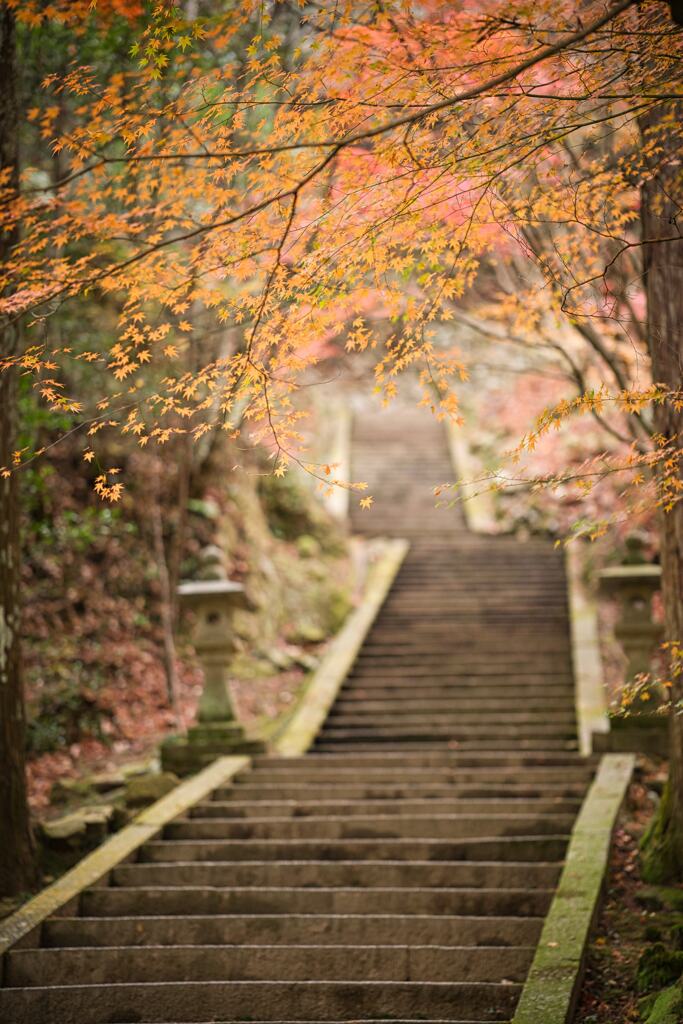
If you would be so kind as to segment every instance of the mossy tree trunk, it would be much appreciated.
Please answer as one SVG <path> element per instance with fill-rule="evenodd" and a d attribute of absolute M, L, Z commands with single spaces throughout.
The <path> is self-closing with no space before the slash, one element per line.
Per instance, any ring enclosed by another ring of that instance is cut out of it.
<path fill-rule="evenodd" d="M 681 165 L 683 146 L 683 104 L 668 104 L 656 108 L 641 125 L 644 146 L 654 130 L 662 148 L 641 193 L 644 267 L 648 323 L 648 340 L 654 381 L 664 385 L 673 392 L 680 392 L 683 385 L 683 171 Z M 683 879 L 683 695 L 683 674 L 677 674 L 676 657 L 673 653 L 670 670 L 672 707 L 670 714 L 670 775 L 667 793 L 644 845 L 644 869 L 651 881 Z M 666 638 L 671 644 L 683 646 L 683 495 L 669 511 L 661 511 L 660 538 Z M 683 409 L 681 402 L 667 401 L 656 408 L 655 427 L 662 440 L 677 453 L 683 443 Z M 683 487 L 683 459 L 674 459 L 667 486 L 674 499 L 676 486 Z"/>
<path fill-rule="evenodd" d="M 16 473 L 0 479 L 0 818 L 3 838 L 0 844 L 0 895 L 12 895 L 33 889 L 38 881 L 28 807 L 25 776 L 25 715 L 21 667 L 19 594 L 20 564 L 18 512 L 18 485 Z M 18 187 L 18 119 L 16 77 L 16 36 L 13 16 L 4 4 L 0 4 L 0 166 L 9 172 L 9 187 Z M 17 374 L 11 370 L 0 374 L 0 466 L 10 466 L 16 445 L 16 402 Z M 0 321 L 0 345 L 4 355 L 11 355 L 19 345 L 18 330 L 10 323 Z M 0 261 L 4 262 L 16 240 L 15 232 L 0 233 Z"/>

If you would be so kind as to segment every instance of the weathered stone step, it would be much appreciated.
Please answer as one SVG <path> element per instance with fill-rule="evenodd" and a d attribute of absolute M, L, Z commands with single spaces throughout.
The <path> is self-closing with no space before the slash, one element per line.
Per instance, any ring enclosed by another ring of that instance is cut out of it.
<path fill-rule="evenodd" d="M 328 716 L 326 724 L 336 728 L 352 728 L 360 726 L 365 729 L 372 726 L 385 728 L 394 725 L 404 729 L 411 726 L 450 725 L 461 727 L 488 727 L 490 733 L 496 733 L 500 729 L 507 727 L 524 728 L 544 725 L 558 729 L 575 729 L 576 716 L 567 699 L 550 705 L 545 713 L 540 709 L 535 712 L 522 712 L 506 717 L 502 711 L 492 708 L 482 711 L 467 709 L 433 709 L 427 705 L 419 712 L 402 707 L 400 701 L 387 705 L 381 710 L 370 708 L 361 703 L 355 705 L 347 703 Z"/>
<path fill-rule="evenodd" d="M 415 887 L 464 887 L 549 888 L 556 883 L 561 867 L 556 863 L 528 862 L 517 863 L 483 862 L 384 861 L 376 862 L 350 861 L 342 862 L 320 861 L 299 861 L 280 864 L 266 861 L 236 863 L 187 861 L 189 862 L 123 864 L 112 871 L 112 885 L 128 887 L 141 886 L 256 886 L 275 887 L 295 884 L 300 887 L 360 887 L 364 886 Z"/>
<path fill-rule="evenodd" d="M 385 802 L 415 799 L 456 799 L 479 800 L 489 799 L 570 800 L 580 803 L 586 788 L 584 782 L 566 783 L 559 781 L 544 784 L 522 783 L 510 783 L 504 778 L 497 782 L 464 784 L 415 783 L 395 784 L 385 782 L 348 784 L 336 782 L 276 784 L 251 782 L 238 783 L 233 787 L 221 788 L 214 793 L 218 801 L 239 801 L 243 799 L 252 803 L 275 800 L 286 801 L 302 801 L 318 799 L 380 801 Z"/>
<path fill-rule="evenodd" d="M 337 738 L 328 738 L 324 733 L 315 745 L 315 751 L 321 753 L 334 753 L 351 748 L 355 752 L 369 752 L 387 749 L 397 752 L 420 750 L 426 751 L 446 749 L 450 746 L 448 735 L 438 741 L 409 738 L 397 739 L 391 736 L 370 738 L 363 740 L 351 737 Z M 518 749 L 529 751 L 578 750 L 578 741 L 574 739 L 502 739 L 453 740 L 451 744 L 464 751 L 478 750 L 503 751 Z"/>
<path fill-rule="evenodd" d="M 354 1020 L 353 1024 L 417 1024 L 414 1020 L 409 1021 L 392 1018 L 391 1021 L 374 1018 L 372 1021 L 366 1020 Z M 420 1019 L 419 1024 L 486 1024 L 488 1022 L 467 1020 L 445 1020 L 433 1021 Z M 325 1022 L 315 1021 L 297 1022 L 276 1020 L 267 1024 L 348 1024 L 348 1021 Z M 214 1021 L 212 1022 L 190 1022 L 190 1024 L 244 1024 L 244 1021 Z M 260 1021 L 251 1021 L 250 1024 L 266 1024 L 266 1022 Z M 176 1020 L 169 1024 L 188 1024 L 188 1022 L 180 1022 Z M 113 1022 L 113 1024 L 129 1024 L 129 1022 Z"/>
<path fill-rule="evenodd" d="M 548 770 L 575 766 L 587 776 L 596 762 L 574 753 L 529 753 L 512 751 L 501 753 L 484 752 L 463 754 L 455 750 L 443 750 L 435 753 L 396 754 L 389 752 L 360 756 L 349 754 L 326 755 L 309 753 L 304 757 L 292 757 L 255 755 L 250 775 L 255 775 L 264 769 L 271 772 L 281 769 L 288 772 L 298 769 L 313 773 L 320 768 L 330 769 L 335 767 L 343 771 L 360 767 L 367 768 L 424 770 L 447 770 L 505 768 L 524 769 L 541 767 Z"/>
<path fill-rule="evenodd" d="M 162 840 L 149 842 L 141 849 L 140 858 L 143 862 L 200 861 L 243 861 L 266 860 L 287 861 L 310 860 L 403 860 L 534 861 L 556 862 L 563 858 L 568 839 L 568 834 L 495 837 L 447 838 L 374 838 L 331 840 L 318 839 L 202 840 Z"/>
<path fill-rule="evenodd" d="M 373 785 L 377 784 L 404 785 L 447 785 L 460 786 L 468 784 L 496 784 L 509 781 L 512 770 L 518 772 L 516 780 L 525 784 L 587 783 L 592 773 L 584 766 L 521 767 L 505 764 L 497 768 L 447 768 L 381 768 L 361 763 L 356 767 L 342 768 L 338 766 L 300 766 L 295 770 L 258 768 L 249 778 L 249 783 L 277 785 L 329 783 Z M 355 761 L 364 755 L 360 753 L 349 753 L 348 760 Z M 320 755 L 333 758 L 336 754 Z"/>
<path fill-rule="evenodd" d="M 452 739 L 473 740 L 494 738 L 498 740 L 506 739 L 511 740 L 556 738 L 569 739 L 575 738 L 575 730 L 571 723 L 559 722 L 541 723 L 537 721 L 507 725 L 494 718 L 477 721 L 444 718 L 440 721 L 425 717 L 412 717 L 407 721 L 397 716 L 383 721 L 359 718 L 332 720 L 324 725 L 321 735 L 326 739 L 374 740 L 384 738 L 400 740 L 407 739 L 417 739 L 431 741 L 441 737 Z"/>
<path fill-rule="evenodd" d="M 427 622 L 427 614 L 433 613 L 430 623 L 437 625 L 446 624 L 446 614 L 451 611 L 480 625 L 483 617 L 493 617 L 498 621 L 520 622 L 527 626 L 539 619 L 547 620 L 553 619 L 559 629 L 567 624 L 560 613 L 566 612 L 567 596 L 563 588 L 554 588 L 536 584 L 523 589 L 516 589 L 508 580 L 503 587 L 500 581 L 496 582 L 493 596 L 488 595 L 473 581 L 468 585 L 465 580 L 461 580 L 462 592 L 447 585 L 443 579 L 430 585 L 424 580 L 417 576 L 412 579 L 401 580 L 394 587 L 376 621 L 380 626 L 398 616 L 410 615 L 418 621 Z M 468 589 L 471 600 L 462 594 Z"/>
<path fill-rule="evenodd" d="M 535 639 L 542 644 L 542 649 L 567 646 L 570 635 L 567 628 L 566 610 L 543 598 L 544 610 L 540 616 L 535 610 L 526 610 L 523 604 L 514 615 L 504 614 L 493 606 L 474 608 L 469 602 L 459 608 L 454 601 L 443 603 L 440 598 L 432 604 L 425 603 L 422 608 L 394 605 L 380 615 L 366 641 L 367 647 L 386 646 L 395 640 L 400 649 L 410 649 L 425 641 L 442 643 L 445 649 L 461 650 L 476 645 L 485 646 L 487 639 L 498 649 L 502 649 L 502 638 L 492 635 L 495 630 L 508 628 L 511 646 L 520 653 L 529 653 L 529 644 Z"/>
<path fill-rule="evenodd" d="M 49 947 L 108 947 L 114 938 L 118 944 L 132 946 L 237 944 L 362 945 L 370 937 L 379 945 L 490 946 L 535 946 L 544 919 L 528 917 L 389 915 L 215 915 L 202 916 L 193 914 L 180 917 L 157 916 L 104 918 L 74 917 L 49 919 L 43 927 L 45 945 Z"/>
<path fill-rule="evenodd" d="M 481 662 L 468 667 L 458 659 L 455 665 L 438 661 L 427 663 L 412 658 L 408 664 L 402 659 L 388 667 L 369 660 L 363 665 L 362 674 L 375 677 L 383 676 L 399 685 L 408 678 L 426 684 L 431 681 L 435 683 L 454 680 L 475 685 L 482 676 L 498 679 L 501 686 L 537 685 L 546 682 L 573 682 L 569 664 L 562 658 L 542 666 L 526 665 L 492 664 Z M 361 673 L 359 666 L 361 662 L 357 659 L 348 677 L 350 679 Z"/>
<path fill-rule="evenodd" d="M 143 888 L 95 888 L 85 891 L 81 897 L 82 912 L 87 917 L 148 916 L 160 916 L 196 914 L 255 914 L 391 914 L 414 915 L 540 916 L 546 913 L 553 893 L 551 889 L 419 888 L 299 888 L 294 886 L 277 888 L 161 887 Z"/>
<path fill-rule="evenodd" d="M 507 651 L 502 648 L 498 651 L 464 652 L 460 654 L 445 651 L 433 654 L 420 653 L 408 654 L 393 653 L 359 654 L 355 664 L 356 671 L 367 668 L 382 668 L 393 673 L 394 669 L 399 668 L 405 673 L 411 670 L 437 668 L 443 671 L 448 669 L 461 675 L 506 673 L 521 674 L 522 671 L 539 674 L 545 671 L 550 671 L 567 659 L 569 655 L 559 655 L 551 652 L 530 656 Z"/>
<path fill-rule="evenodd" d="M 372 680 L 390 687 L 417 687 L 421 693 L 423 689 L 453 686 L 482 689 L 482 680 L 487 680 L 487 685 L 496 685 L 504 692 L 517 694 L 521 688 L 539 688 L 547 686 L 574 686 L 574 681 L 568 667 L 557 664 L 546 670 L 531 672 L 511 672 L 498 668 L 478 667 L 477 671 L 466 672 L 458 669 L 446 668 L 440 665 L 426 666 L 419 664 L 408 666 L 397 664 L 389 670 L 380 666 L 366 666 L 362 671 L 356 664 L 348 677 L 349 683 L 357 679 Z"/>
<path fill-rule="evenodd" d="M 366 729 L 369 724 L 385 727 L 397 725 L 401 728 L 417 725 L 437 728 L 441 725 L 462 724 L 468 728 L 482 726 L 498 731 L 513 728 L 536 729 L 540 726 L 575 728 L 576 714 L 568 705 L 562 709 L 550 708 L 533 712 L 511 712 L 507 715 L 500 707 L 483 710 L 448 709 L 432 710 L 426 706 L 422 712 L 395 707 L 387 708 L 381 711 L 362 705 L 356 708 L 339 707 L 329 715 L 326 723 L 342 729 L 359 725 Z"/>
<path fill-rule="evenodd" d="M 381 699 L 371 696 L 359 685 L 353 689 L 357 692 L 352 698 L 351 689 L 342 691 L 331 712 L 329 718 L 352 712 L 370 716 L 388 713 L 405 715 L 442 713 L 469 716 L 485 715 L 491 711 L 502 714 L 500 698 L 461 697 L 457 695 L 457 689 L 451 696 L 438 698 L 416 697 L 411 698 L 404 694 L 394 693 Z M 566 698 L 537 697 L 524 699 L 524 710 L 504 713 L 507 721 L 533 720 L 542 715 L 549 715 L 554 718 L 569 715 L 575 717 L 575 710 L 569 692 Z"/>
<path fill-rule="evenodd" d="M 378 801 L 366 800 L 345 801 L 331 799 L 303 800 L 255 801 L 243 802 L 215 800 L 197 804 L 190 811 L 189 817 L 230 819 L 275 818 L 300 818 L 317 817 L 398 816 L 460 814 L 490 814 L 499 815 L 525 813 L 548 813 L 574 815 L 578 810 L 581 800 L 538 799 L 531 801 L 527 799 L 513 798 L 506 800 L 486 799 L 442 799 L 420 800 L 403 799 Z"/>
<path fill-rule="evenodd" d="M 237 839 L 288 838 L 339 839 L 412 837 L 445 838 L 564 834 L 572 830 L 574 814 L 535 814 L 532 804 L 527 813 L 482 814 L 476 815 L 457 814 L 445 815 L 429 814 L 400 817 L 394 815 L 342 816 L 337 817 L 275 818 L 233 820 L 195 817 L 174 822 L 165 827 L 164 836 L 173 840 L 186 839 Z"/>
<path fill-rule="evenodd" d="M 538 706 L 544 695 L 548 706 L 574 707 L 575 695 L 574 686 L 567 683 L 549 683 L 544 690 L 541 682 L 518 689 L 498 685 L 495 677 L 480 677 L 476 683 L 461 683 L 457 680 L 426 684 L 415 680 L 411 685 L 408 679 L 403 683 L 392 685 L 384 678 L 364 677 L 358 676 L 348 682 L 339 695 L 339 707 L 349 708 L 361 706 L 373 702 L 399 705 L 413 701 L 421 701 L 424 707 L 427 703 L 458 702 L 476 703 L 478 693 L 486 693 L 485 701 L 493 701 L 503 707 L 515 704 L 530 708 Z"/>
<path fill-rule="evenodd" d="M 549 628 L 542 639 L 537 636 L 534 641 L 534 630 L 529 629 L 527 633 L 518 629 L 508 643 L 500 642 L 492 645 L 485 637 L 489 630 L 469 630 L 461 635 L 451 622 L 447 630 L 438 630 L 407 621 L 394 627 L 384 627 L 366 640 L 361 653 L 362 657 L 380 657 L 388 655 L 403 654 L 410 656 L 424 654 L 431 658 L 440 653 L 456 656 L 473 653 L 483 655 L 489 650 L 504 652 L 520 657 L 528 656 L 528 644 L 534 642 L 534 655 L 547 654 L 568 654 L 570 649 L 569 639 L 565 631 L 555 634 Z M 442 644 L 441 650 L 425 652 L 426 644 Z"/>
<path fill-rule="evenodd" d="M 353 946 L 217 945 L 210 946 L 184 945 L 180 946 L 115 947 L 50 949 L 20 949 L 11 952 L 8 959 L 5 983 L 8 987 L 59 985 L 66 979 L 78 980 L 79 984 L 113 984 L 119 982 L 159 982 L 191 977 L 194 981 L 245 980 L 301 980 L 418 981 L 433 982 L 474 980 L 480 982 L 523 981 L 533 956 L 533 947 L 466 947 L 374 945 Z"/>
<path fill-rule="evenodd" d="M 314 1018 L 324 1021 L 347 1017 L 372 1016 L 379 1006 L 387 1016 L 423 1017 L 480 1017 L 485 1021 L 507 1020 L 522 990 L 519 984 L 392 982 L 217 982 L 179 982 L 57 986 L 25 989 L 0 989 L 0 1018 L 16 1024 L 34 1024 L 38 1021 L 53 1021 L 62 1024 L 104 1024 L 113 1020 L 140 1020 L 153 1024 L 173 1019 L 191 1023 L 219 1017 L 253 1018 L 259 1015 L 263 1021 L 275 1021 L 284 1017 L 300 1021 Z"/>
<path fill-rule="evenodd" d="M 457 679 L 427 683 L 406 677 L 405 682 L 391 683 L 384 677 L 371 677 L 358 676 L 348 681 L 339 696 L 340 706 L 349 707 L 354 703 L 387 702 L 397 703 L 420 700 L 424 702 L 442 702 L 459 701 L 476 702 L 478 693 L 486 693 L 486 701 L 496 701 L 499 706 L 505 707 L 515 703 L 525 707 L 531 707 L 538 704 L 544 695 L 548 705 L 574 706 L 575 692 L 573 684 L 549 682 L 545 688 L 541 682 L 519 688 L 498 685 L 496 677 L 479 677 L 476 682 L 462 682 Z"/>

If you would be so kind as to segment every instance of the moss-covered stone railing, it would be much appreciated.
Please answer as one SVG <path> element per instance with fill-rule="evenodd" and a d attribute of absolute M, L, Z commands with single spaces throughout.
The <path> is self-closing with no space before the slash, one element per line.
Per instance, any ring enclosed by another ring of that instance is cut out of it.
<path fill-rule="evenodd" d="M 631 778 L 635 759 L 633 755 L 608 754 L 602 758 L 594 780 L 575 823 L 559 884 L 545 922 L 533 962 L 519 1001 L 513 1024 L 571 1024 L 583 976 L 588 940 L 599 908 L 608 864 L 613 831 Z"/>

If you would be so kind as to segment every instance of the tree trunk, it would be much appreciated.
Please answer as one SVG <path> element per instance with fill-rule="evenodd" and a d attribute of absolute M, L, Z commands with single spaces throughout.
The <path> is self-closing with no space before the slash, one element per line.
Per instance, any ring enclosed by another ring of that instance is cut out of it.
<path fill-rule="evenodd" d="M 650 130 L 659 128 L 665 149 L 642 188 L 642 225 L 644 244 L 644 267 L 648 323 L 648 340 L 654 381 L 680 393 L 683 383 L 683 177 L 679 159 L 683 148 L 683 104 L 673 111 L 670 105 L 651 112 L 642 125 L 645 143 Z M 683 702 L 683 674 L 675 674 L 683 667 L 674 653 L 671 658 L 670 767 L 668 789 L 655 822 L 645 841 L 644 869 L 650 881 L 683 879 Z M 683 645 L 683 495 L 679 495 L 671 511 L 662 511 L 660 517 L 662 577 L 666 638 L 671 645 Z M 683 443 L 683 408 L 676 409 L 671 400 L 655 408 L 655 429 L 678 453 Z M 683 459 L 679 458 L 674 468 L 673 488 L 683 485 Z"/>
<path fill-rule="evenodd" d="M 0 845 L 0 895 L 13 895 L 33 889 L 39 883 L 28 808 L 25 775 L 25 716 L 21 666 L 19 589 L 20 583 L 20 561 L 17 475 L 13 473 L 8 477 L 0 479 L 0 817 L 3 839 Z M 18 113 L 17 108 L 15 24 L 9 9 L 4 4 L 0 6 L 0 162 L 3 169 L 10 168 L 10 186 L 18 187 Z M 11 466 L 16 434 L 16 403 L 17 373 L 11 370 L 0 373 L 0 466 Z M 19 343 L 17 329 L 6 322 L 0 322 L 0 343 L 5 356 L 15 352 Z M 16 233 L 0 233 L 0 260 L 4 261 L 16 240 Z"/>

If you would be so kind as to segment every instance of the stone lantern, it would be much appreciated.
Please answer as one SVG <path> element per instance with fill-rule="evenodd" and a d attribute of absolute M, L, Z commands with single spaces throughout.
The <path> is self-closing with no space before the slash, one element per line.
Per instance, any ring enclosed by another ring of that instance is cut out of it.
<path fill-rule="evenodd" d="M 600 592 L 617 600 L 619 611 L 619 620 L 615 628 L 615 636 L 620 643 L 627 660 L 625 679 L 631 682 L 637 675 L 650 673 L 654 651 L 663 638 L 663 627 L 652 620 L 652 598 L 661 587 L 661 566 L 644 561 L 641 544 L 637 537 L 631 537 L 627 542 L 627 554 L 624 564 L 608 568 L 599 573 Z M 658 695 L 653 694 L 654 699 L 642 703 L 638 701 L 628 715 L 610 715 L 610 733 L 593 736 L 593 751 L 636 752 L 662 754 L 666 748 L 667 716 L 657 713 Z"/>
<path fill-rule="evenodd" d="M 615 635 L 624 650 L 627 660 L 626 679 L 632 679 L 638 674 L 650 672 L 653 653 L 656 644 L 661 641 L 663 633 L 662 626 L 653 621 L 651 608 L 653 596 L 661 587 L 661 566 L 642 561 L 625 564 L 601 570 L 599 577 L 601 593 L 616 598 L 619 607 L 620 617 L 615 629 Z"/>
<path fill-rule="evenodd" d="M 228 579 L 222 553 L 219 548 L 212 546 L 202 551 L 201 579 L 180 582 L 178 593 L 182 604 L 194 612 L 193 642 L 203 671 L 204 682 L 197 713 L 197 724 L 190 727 L 186 737 L 170 737 L 162 746 L 162 767 L 182 774 L 197 770 L 220 755 L 234 753 L 256 753 L 265 749 L 262 742 L 248 738 L 235 716 L 229 690 L 229 671 L 235 647 L 234 612 L 249 607 L 243 585 Z"/>

